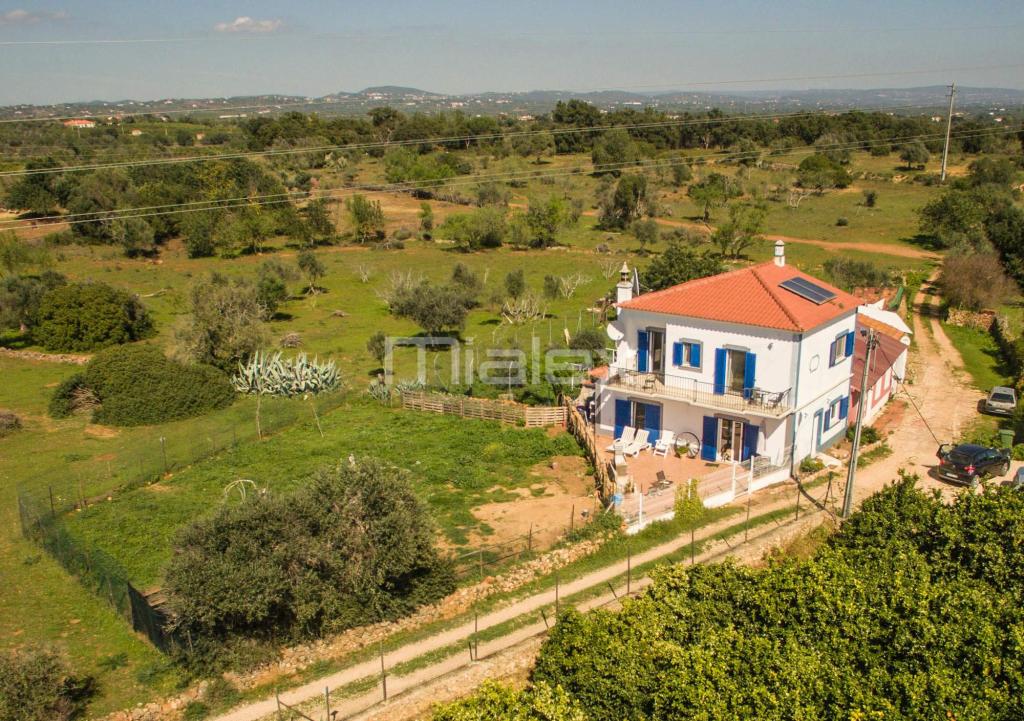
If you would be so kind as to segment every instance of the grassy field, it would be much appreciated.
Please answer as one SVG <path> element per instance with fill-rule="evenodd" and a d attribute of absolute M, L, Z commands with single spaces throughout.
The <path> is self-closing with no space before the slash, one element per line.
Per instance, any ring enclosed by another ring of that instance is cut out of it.
<path fill-rule="evenodd" d="M 283 494 L 301 485 L 318 468 L 343 461 L 349 457 L 377 457 L 411 471 L 417 493 L 426 502 L 449 544 L 457 546 L 488 537 L 490 529 L 471 514 L 471 509 L 486 503 L 513 501 L 522 497 L 512 490 L 534 486 L 541 479 L 526 472 L 530 467 L 556 456 L 579 455 L 577 443 L 565 432 L 552 436 L 543 429 L 519 429 L 489 421 L 479 421 L 383 407 L 371 400 L 357 399 L 322 418 L 325 439 L 309 424 L 299 424 L 261 443 L 242 444 L 225 453 L 155 483 L 121 494 L 73 515 L 68 521 L 72 533 L 106 551 L 124 566 L 134 584 L 143 589 L 160 582 L 162 569 L 169 559 L 175 531 L 224 502 L 237 502 L 237 496 L 225 497 L 225 487 L 233 480 L 242 478 L 254 481 L 257 488 Z"/>
<path fill-rule="evenodd" d="M 963 358 L 965 368 L 978 389 L 985 392 L 998 385 L 1013 385 L 1014 381 L 1004 363 L 997 345 L 991 334 L 972 328 L 944 324 L 943 328 Z"/>
<path fill-rule="evenodd" d="M 237 477 L 250 477 L 281 491 L 293 486 L 318 465 L 353 453 L 375 453 L 413 470 L 450 544 L 486 537 L 487 530 L 467 514 L 474 504 L 505 498 L 529 482 L 526 467 L 565 449 L 559 440 L 535 439 L 536 434 L 382 410 L 357 398 L 377 369 L 364 344 L 373 332 L 415 336 L 419 331 L 412 323 L 390 316 L 382 299 L 395 273 L 407 272 L 445 281 L 456 263 L 464 263 L 485 280 L 481 306 L 470 313 L 462 338 L 474 339 L 476 348 L 526 346 L 534 333 L 544 346 L 597 322 L 587 310 L 610 290 L 623 261 L 643 267 L 652 256 L 640 256 L 632 235 L 597 230 L 594 207 L 599 178 L 567 173 L 557 178 L 531 178 L 512 190 L 512 204 L 523 206 L 531 196 L 555 193 L 584 201 L 585 215 L 560 237 L 567 246 L 545 251 L 504 249 L 465 255 L 442 242 L 407 241 L 405 250 L 383 251 L 343 246 L 319 251 L 328 271 L 317 297 L 299 296 L 300 281 L 290 284 L 295 294 L 269 328 L 273 342 L 290 331 L 301 334 L 303 351 L 337 360 L 352 400 L 346 408 L 325 416 L 326 441 L 321 441 L 303 405 L 280 406 L 281 421 L 299 424 L 264 444 L 247 444 L 171 476 L 158 485 L 120 493 L 112 492 L 161 460 L 159 438 L 179 457 L 201 459 L 231 435 L 243 440 L 253 430 L 253 403 L 245 398 L 228 409 L 194 420 L 149 428 L 115 429 L 93 426 L 80 417 L 55 422 L 44 413 L 52 389 L 78 367 L 0 357 L 0 408 L 10 408 L 23 417 L 25 430 L 0 441 L 0 575 L 0 647 L 49 640 L 67 651 L 76 667 L 99 678 L 101 693 L 91 712 L 97 714 L 135 704 L 175 681 L 156 652 L 132 634 L 104 603 L 83 590 L 39 549 L 19 539 L 15 497 L 20 484 L 43 494 L 54 482 L 90 498 L 112 496 L 71 519 L 76 532 L 100 544 L 123 562 L 142 584 L 158 581 L 174 529 L 220 500 L 224 484 Z M 766 232 L 844 243 L 882 243 L 901 248 L 917 226 L 913 211 L 939 191 L 917 184 L 889 182 L 878 168 L 899 161 L 854 154 L 853 169 L 872 178 L 857 181 L 850 190 L 805 198 L 798 209 L 771 202 Z M 268 257 L 293 265 L 298 251 L 280 240 L 270 244 L 265 255 L 189 260 L 180 245 L 172 242 L 156 260 L 127 260 L 113 247 L 67 246 L 54 249 L 54 269 L 75 279 L 104 281 L 140 294 L 157 321 L 157 343 L 168 348 L 186 309 L 189 284 L 213 270 L 231 276 L 250 275 Z M 546 300 L 547 318 L 519 328 L 502 323 L 495 297 L 509 271 L 523 269 L 530 288 L 539 293 L 546 275 L 584 277 L 573 297 Z M 516 159 L 493 161 L 476 172 L 564 172 L 587 161 L 585 156 L 558 157 L 539 166 Z M 389 219 L 388 229 L 416 228 L 419 200 L 376 192 Z M 836 248 L 789 242 L 786 261 L 817 276 Z M 921 269 L 923 260 L 850 247 L 843 256 L 903 270 Z M 698 213 L 684 193 L 654 183 L 673 220 L 684 220 Z M 768 183 L 791 177 L 791 170 L 751 170 L 747 181 Z M 361 163 L 355 182 L 381 180 L 379 160 Z M 411 377 L 415 355 L 411 350 L 398 357 L 398 377 Z M 467 206 L 434 202 L 438 224 L 448 213 L 471 211 Z M 861 189 L 879 189 L 878 209 L 863 209 Z M 767 242 L 748 251 L 749 261 L 767 260 L 773 251 Z M 736 175 L 738 166 L 695 167 L 697 178 L 713 170 Z M 453 479 L 467 479 L 469 486 L 454 489 L 446 484 Z M 849 218 L 849 227 L 834 226 L 839 215 Z M 434 355 L 438 368 L 449 362 L 443 354 Z M 610 253 L 595 252 L 598 245 L 608 245 Z M 461 191 L 470 198 L 472 184 Z"/>

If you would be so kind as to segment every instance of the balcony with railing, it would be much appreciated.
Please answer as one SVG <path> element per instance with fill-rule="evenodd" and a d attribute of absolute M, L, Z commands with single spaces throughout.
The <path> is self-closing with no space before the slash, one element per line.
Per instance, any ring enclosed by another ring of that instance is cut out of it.
<path fill-rule="evenodd" d="M 663 373 L 644 372 L 612 367 L 607 386 L 657 398 L 667 398 L 684 401 L 700 407 L 779 418 L 791 412 L 794 407 L 792 390 L 772 391 L 759 388 L 736 389 L 699 381 L 685 376 Z"/>

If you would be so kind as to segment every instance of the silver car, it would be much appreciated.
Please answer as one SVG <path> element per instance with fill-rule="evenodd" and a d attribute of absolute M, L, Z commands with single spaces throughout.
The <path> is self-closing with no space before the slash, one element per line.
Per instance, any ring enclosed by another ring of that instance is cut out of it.
<path fill-rule="evenodd" d="M 1008 416 L 1012 416 L 1016 408 L 1017 402 L 1016 392 L 1013 388 L 997 386 L 992 389 L 984 404 L 985 412 L 990 414 Z"/>

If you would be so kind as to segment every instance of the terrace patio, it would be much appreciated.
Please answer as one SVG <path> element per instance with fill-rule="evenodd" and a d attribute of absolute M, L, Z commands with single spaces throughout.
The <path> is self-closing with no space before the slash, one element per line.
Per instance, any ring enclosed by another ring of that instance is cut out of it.
<path fill-rule="evenodd" d="M 616 496 L 616 509 L 626 522 L 631 532 L 638 530 L 655 521 L 670 518 L 673 513 L 677 490 L 693 478 L 697 483 L 697 493 L 707 507 L 716 507 L 728 504 L 736 498 L 787 478 L 789 474 L 788 457 L 775 464 L 760 456 L 744 462 L 711 462 L 669 452 L 666 456 L 654 455 L 652 450 L 641 451 L 637 456 L 620 457 L 617 465 L 615 452 L 609 449 L 615 439 L 605 435 L 597 435 L 596 440 L 603 461 L 615 470 Z"/>

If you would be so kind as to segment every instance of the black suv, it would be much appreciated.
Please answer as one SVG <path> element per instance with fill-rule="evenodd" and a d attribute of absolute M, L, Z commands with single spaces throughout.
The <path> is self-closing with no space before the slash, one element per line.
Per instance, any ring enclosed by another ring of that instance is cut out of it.
<path fill-rule="evenodd" d="M 1004 476 L 1009 472 L 1010 464 L 1009 452 L 972 444 L 965 444 L 954 447 L 950 444 L 943 444 L 939 449 L 937 455 L 941 462 L 937 472 L 940 477 L 975 486 L 981 477 L 992 476 Z"/>

